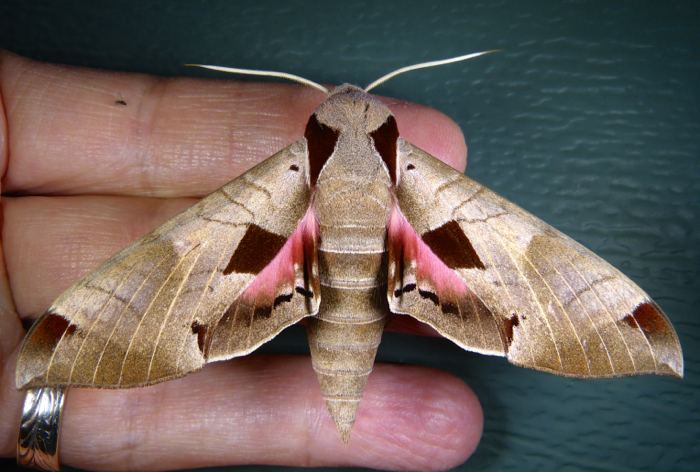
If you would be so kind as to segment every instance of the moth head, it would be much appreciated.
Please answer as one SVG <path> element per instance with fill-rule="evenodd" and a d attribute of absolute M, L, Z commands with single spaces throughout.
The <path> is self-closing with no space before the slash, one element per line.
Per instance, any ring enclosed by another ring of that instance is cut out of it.
<path fill-rule="evenodd" d="M 363 131 L 368 134 L 374 131 L 387 121 L 391 114 L 389 110 L 379 99 L 357 87 L 349 84 L 345 84 L 334 89 L 327 98 L 317 109 L 314 114 L 319 123 L 341 132 L 353 130 Z"/>

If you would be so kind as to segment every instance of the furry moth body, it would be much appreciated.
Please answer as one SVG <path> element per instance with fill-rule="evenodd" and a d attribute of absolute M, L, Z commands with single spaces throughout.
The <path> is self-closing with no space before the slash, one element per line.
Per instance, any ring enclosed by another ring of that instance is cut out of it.
<path fill-rule="evenodd" d="M 336 88 L 309 119 L 304 137 L 226 185 L 115 256 L 63 293 L 28 332 L 19 355 L 16 374 L 17 388 L 48 386 L 137 387 L 180 377 L 210 362 L 246 355 L 290 325 L 306 317 L 312 363 L 329 410 L 344 440 L 348 438 L 388 313 L 409 315 L 427 324 L 464 349 L 504 357 L 514 364 L 568 376 L 599 377 L 652 373 L 682 376 L 683 364 L 680 343 L 666 316 L 640 288 L 596 255 L 518 207 L 400 138 L 394 117 L 380 101 L 357 87 L 347 85 Z"/>

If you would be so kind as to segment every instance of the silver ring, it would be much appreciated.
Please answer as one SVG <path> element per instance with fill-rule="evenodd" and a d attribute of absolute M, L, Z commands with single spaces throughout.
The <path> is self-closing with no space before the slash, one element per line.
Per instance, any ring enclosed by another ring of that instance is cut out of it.
<path fill-rule="evenodd" d="M 65 394 L 65 389 L 56 387 L 42 387 L 27 390 L 22 415 L 17 446 L 17 463 L 22 466 L 47 471 L 60 471 L 60 465 L 58 444 L 60 429 L 60 422 L 64 404 Z"/>

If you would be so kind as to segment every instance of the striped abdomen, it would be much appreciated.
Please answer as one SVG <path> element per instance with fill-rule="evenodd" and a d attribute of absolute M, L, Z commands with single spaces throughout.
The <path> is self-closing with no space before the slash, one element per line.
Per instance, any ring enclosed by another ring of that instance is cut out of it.
<path fill-rule="evenodd" d="M 321 290 L 321 303 L 319 314 L 310 320 L 307 329 L 313 365 L 318 377 L 324 399 L 345 441 L 355 418 L 355 413 L 369 374 L 372 368 L 387 314 L 385 246 L 386 228 L 382 226 L 372 227 L 355 226 L 343 227 L 321 227 L 321 242 L 318 253 Z"/>

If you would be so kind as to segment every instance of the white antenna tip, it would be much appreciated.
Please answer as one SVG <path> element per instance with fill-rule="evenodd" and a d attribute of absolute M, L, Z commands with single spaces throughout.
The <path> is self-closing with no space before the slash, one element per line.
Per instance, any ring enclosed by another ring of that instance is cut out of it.
<path fill-rule="evenodd" d="M 244 75 L 261 76 L 281 78 L 299 83 L 319 90 L 326 94 L 330 91 L 324 86 L 305 78 L 292 74 L 283 72 L 249 69 L 226 67 L 213 65 L 197 64 L 184 64 L 185 66 L 202 68 L 221 72 L 239 74 Z"/>
<path fill-rule="evenodd" d="M 464 61 L 492 53 L 501 51 L 496 49 L 497 50 L 490 50 L 473 53 L 445 59 L 426 62 L 403 67 L 389 73 L 376 80 L 365 87 L 364 91 L 367 92 L 386 82 L 394 77 L 407 72 L 424 68 L 435 67 L 452 63 Z"/>

